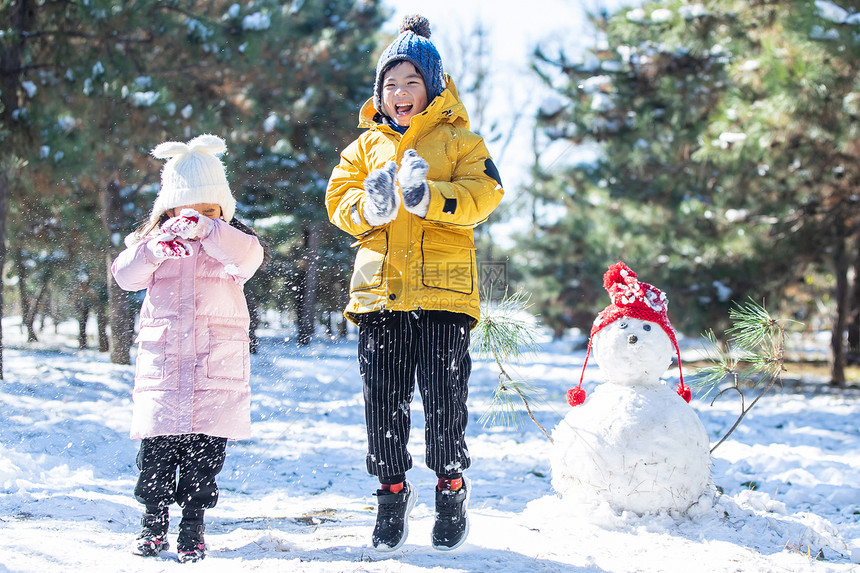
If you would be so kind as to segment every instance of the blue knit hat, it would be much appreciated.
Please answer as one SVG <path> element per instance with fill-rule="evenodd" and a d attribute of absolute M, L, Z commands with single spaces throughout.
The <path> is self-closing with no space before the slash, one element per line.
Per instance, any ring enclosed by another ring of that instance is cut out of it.
<path fill-rule="evenodd" d="M 381 100 L 383 73 L 390 64 L 399 61 L 407 61 L 413 64 L 423 77 L 427 91 L 428 103 L 441 94 L 445 87 L 445 82 L 441 58 L 434 44 L 429 40 L 431 33 L 429 21 L 424 17 L 419 15 L 405 16 L 400 26 L 400 34 L 382 53 L 377 64 L 374 90 L 373 103 L 376 110 L 382 112 L 383 108 Z"/>

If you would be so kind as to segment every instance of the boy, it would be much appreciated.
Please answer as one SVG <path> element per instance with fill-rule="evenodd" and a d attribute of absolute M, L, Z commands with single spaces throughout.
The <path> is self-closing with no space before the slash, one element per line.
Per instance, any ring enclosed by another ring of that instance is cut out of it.
<path fill-rule="evenodd" d="M 431 546 L 439 550 L 453 550 L 463 544 L 469 531 L 466 513 L 471 486 L 462 473 L 471 465 L 466 443 L 468 379 L 470 374 L 469 332 L 480 316 L 473 228 L 486 219 L 503 198 L 502 183 L 481 137 L 468 130 L 468 117 L 451 79 L 444 75 L 440 55 L 430 40 L 429 22 L 421 16 L 404 18 L 400 35 L 383 51 L 377 66 L 373 97 L 361 108 L 359 126 L 367 130 L 343 151 L 339 165 L 333 170 L 325 197 L 330 221 L 356 238 L 357 251 L 346 316 L 359 326 L 358 360 L 363 381 L 368 442 L 367 469 L 379 479 L 377 519 L 371 542 L 378 551 L 395 551 L 406 541 L 408 518 L 418 495 L 404 474 L 413 464 L 407 448 L 410 426 L 410 406 L 416 380 L 423 399 L 426 422 L 426 464 L 438 477 L 435 493 L 436 514 Z"/>

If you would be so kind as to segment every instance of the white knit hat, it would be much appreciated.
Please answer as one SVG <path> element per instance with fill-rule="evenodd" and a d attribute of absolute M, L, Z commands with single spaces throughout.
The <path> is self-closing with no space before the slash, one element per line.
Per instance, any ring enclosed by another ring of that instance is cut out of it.
<path fill-rule="evenodd" d="M 169 141 L 160 144 L 153 149 L 151 153 L 155 158 L 168 159 L 161 172 L 161 187 L 149 219 L 155 223 L 168 209 L 200 203 L 209 203 L 221 205 L 223 219 L 229 223 L 235 214 L 236 202 L 231 193 L 226 177 L 224 166 L 218 157 L 226 151 L 225 141 L 218 136 L 206 134 L 198 136 L 186 143 Z"/>

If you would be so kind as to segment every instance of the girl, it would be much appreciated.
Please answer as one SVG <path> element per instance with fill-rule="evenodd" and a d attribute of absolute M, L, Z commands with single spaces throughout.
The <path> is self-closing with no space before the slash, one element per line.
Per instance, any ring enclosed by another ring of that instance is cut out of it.
<path fill-rule="evenodd" d="M 167 549 L 168 507 L 175 500 L 182 509 L 177 546 L 179 562 L 196 561 L 205 557 L 203 511 L 216 505 L 219 490 L 214 479 L 223 466 L 227 440 L 250 438 L 249 315 L 242 287 L 263 262 L 264 249 L 254 232 L 234 220 L 235 205 L 219 155 L 226 151 L 225 141 L 213 135 L 202 135 L 186 143 L 164 142 L 151 151 L 154 157 L 168 159 L 161 174 L 161 187 L 147 225 L 125 239 L 127 247 L 113 262 L 111 270 L 118 285 L 127 291 L 147 290 L 140 313 L 131 438 L 142 440 L 136 462 L 141 473 L 133 494 L 146 507 L 134 553 L 150 557 Z"/>

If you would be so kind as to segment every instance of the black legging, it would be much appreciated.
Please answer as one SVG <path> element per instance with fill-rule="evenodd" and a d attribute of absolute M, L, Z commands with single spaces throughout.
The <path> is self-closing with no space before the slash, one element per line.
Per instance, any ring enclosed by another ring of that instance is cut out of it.
<path fill-rule="evenodd" d="M 360 317 L 358 357 L 364 385 L 365 409 L 368 440 L 367 468 L 370 474 L 377 476 L 385 483 L 390 476 L 400 476 L 413 466 L 407 446 L 411 424 L 410 411 L 416 380 L 422 397 L 426 421 L 425 432 L 427 466 L 440 477 L 457 478 L 471 464 L 465 441 L 465 432 L 468 416 L 466 403 L 471 365 L 469 350 L 471 316 L 457 313 L 418 310 L 406 312 L 394 311 L 373 312 Z"/>
<path fill-rule="evenodd" d="M 199 434 L 180 435 L 151 437 L 142 440 L 137 459 L 140 474 L 134 493 L 137 500 L 149 506 L 169 506 L 174 500 L 182 507 L 191 510 L 214 508 L 218 499 L 218 487 L 214 478 L 222 469 L 225 458 L 227 439 Z M 177 466 L 179 470 L 177 480 Z"/>

